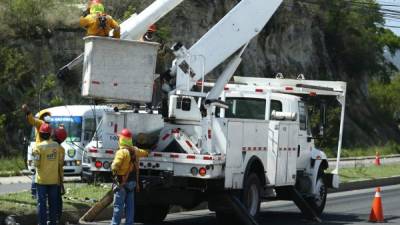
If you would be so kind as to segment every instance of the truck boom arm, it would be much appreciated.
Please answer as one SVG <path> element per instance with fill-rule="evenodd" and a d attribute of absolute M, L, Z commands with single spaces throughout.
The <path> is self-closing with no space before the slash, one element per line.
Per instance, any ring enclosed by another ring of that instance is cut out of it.
<path fill-rule="evenodd" d="M 177 82 L 176 89 L 190 90 L 195 83 L 223 62 L 239 49 L 247 43 L 260 32 L 281 4 L 282 0 L 242 0 L 210 30 L 188 50 L 184 51 L 177 60 Z"/>

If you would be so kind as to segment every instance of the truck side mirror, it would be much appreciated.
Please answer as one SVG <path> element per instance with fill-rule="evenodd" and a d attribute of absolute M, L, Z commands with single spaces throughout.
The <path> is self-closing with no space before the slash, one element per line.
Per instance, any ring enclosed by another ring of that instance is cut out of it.
<path fill-rule="evenodd" d="M 321 137 L 325 136 L 324 135 L 324 129 L 326 125 L 326 102 L 323 100 L 322 99 L 320 106 L 320 122 L 318 126 L 318 135 Z"/>
<path fill-rule="evenodd" d="M 325 125 L 321 124 L 319 126 L 319 136 L 322 137 L 324 136 L 324 126 Z"/>

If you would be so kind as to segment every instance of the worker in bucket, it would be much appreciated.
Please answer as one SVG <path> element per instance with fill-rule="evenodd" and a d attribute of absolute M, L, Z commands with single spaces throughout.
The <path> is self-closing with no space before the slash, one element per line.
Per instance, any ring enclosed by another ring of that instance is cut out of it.
<path fill-rule="evenodd" d="M 51 118 L 51 114 L 48 110 L 43 110 L 39 112 L 38 118 L 35 118 L 27 105 L 28 104 L 23 104 L 22 107 L 22 111 L 26 114 L 26 118 L 28 123 L 35 128 L 35 146 L 36 146 L 42 141 L 39 134 L 39 130 L 41 125 L 45 123 L 50 123 Z M 36 192 L 35 175 L 36 171 L 33 171 L 32 181 L 31 190 L 32 198 L 36 198 Z"/>
<path fill-rule="evenodd" d="M 111 29 L 113 31 L 112 38 L 120 38 L 120 27 L 118 23 L 111 16 L 106 14 L 104 6 L 100 2 L 99 0 L 94 0 L 90 2 L 89 7 L 85 10 L 80 18 L 80 26 L 87 30 L 87 36 L 96 36 L 109 37 Z"/>
<path fill-rule="evenodd" d="M 111 168 L 116 181 L 114 185 L 114 207 L 112 221 L 111 225 L 119 225 L 120 223 L 123 212 L 125 212 L 126 221 L 125 222 L 126 225 L 132 225 L 134 222 L 134 192 L 140 192 L 139 181 L 139 157 L 148 157 L 148 152 L 140 149 L 133 145 L 132 136 L 133 138 L 132 132 L 128 129 L 124 128 L 119 135 L 119 149 L 116 153 Z"/>
<path fill-rule="evenodd" d="M 62 168 L 64 164 L 64 152 L 58 143 L 51 140 L 51 129 L 50 124 L 44 123 L 40 126 L 39 133 L 41 140 L 43 141 L 38 144 L 33 151 L 34 165 L 36 168 L 37 173 L 35 179 L 37 187 L 37 191 L 38 225 L 56 225 L 58 206 L 59 208 L 58 198 L 60 179 L 63 175 Z"/>
<path fill-rule="evenodd" d="M 149 28 L 148 26 L 148 29 L 146 33 L 142 36 L 141 41 L 152 41 L 154 39 L 154 35 L 157 30 L 157 28 L 155 24 L 152 24 L 152 26 L 151 24 Z"/>
<path fill-rule="evenodd" d="M 63 177 L 63 167 L 60 167 L 59 175 L 59 180 L 60 184 L 58 188 L 58 204 L 57 217 L 58 221 L 61 221 L 63 205 L 62 196 L 63 195 L 65 194 L 64 182 Z M 54 132 L 53 139 L 56 142 L 60 145 L 60 150 L 65 154 L 65 150 L 61 145 L 66 139 L 67 137 L 67 133 L 65 129 L 63 124 L 60 124 L 55 130 Z"/>

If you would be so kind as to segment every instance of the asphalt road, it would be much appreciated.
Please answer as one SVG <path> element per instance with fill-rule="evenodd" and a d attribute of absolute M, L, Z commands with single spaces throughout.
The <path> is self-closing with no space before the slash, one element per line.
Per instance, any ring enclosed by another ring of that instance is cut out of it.
<path fill-rule="evenodd" d="M 375 189 L 360 190 L 345 192 L 330 194 L 328 200 L 324 213 L 321 217 L 323 225 L 370 225 L 368 219 L 371 208 L 371 204 L 375 193 Z M 263 203 L 260 215 L 258 221 L 260 225 L 301 225 L 318 224 L 318 223 L 304 219 L 299 210 L 290 202 L 277 201 L 273 202 Z M 200 210 L 198 211 L 187 212 L 181 213 L 169 214 L 163 224 L 168 225 L 217 225 L 214 213 L 207 210 Z M 400 185 L 383 187 L 381 192 L 385 217 L 387 224 L 400 224 Z M 96 222 L 101 225 L 110 224 L 110 221 Z"/>
<path fill-rule="evenodd" d="M 1 177 L 0 180 L 0 195 L 4 194 L 13 193 L 30 190 L 32 181 L 30 176 L 26 175 L 28 176 L 7 177 Z M 80 177 L 66 177 L 64 178 L 65 182 L 75 182 L 80 181 Z"/>

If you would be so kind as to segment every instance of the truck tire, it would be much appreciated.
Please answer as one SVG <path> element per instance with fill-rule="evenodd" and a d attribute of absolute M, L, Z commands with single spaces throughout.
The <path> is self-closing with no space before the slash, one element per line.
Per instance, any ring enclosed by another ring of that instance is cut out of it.
<path fill-rule="evenodd" d="M 321 215 L 325 207 L 328 190 L 326 185 L 325 178 L 324 180 L 325 175 L 324 171 L 321 167 L 318 172 L 317 180 L 316 183 L 316 187 L 314 187 L 318 190 L 318 194 L 315 197 L 309 198 L 306 199 L 310 206 L 314 209 L 318 216 Z"/>
<path fill-rule="evenodd" d="M 134 213 L 135 218 L 135 222 L 144 223 L 159 223 L 163 221 L 167 215 L 169 211 L 169 206 L 167 205 L 145 205 L 147 206 L 140 205 L 135 208 L 135 215 Z"/>
<path fill-rule="evenodd" d="M 261 183 L 257 174 L 253 173 L 251 173 L 246 180 L 245 184 L 244 185 L 242 193 L 241 200 L 244 205 L 248 210 L 248 211 L 252 217 L 256 217 L 259 214 L 261 201 Z"/>
<path fill-rule="evenodd" d="M 246 180 L 241 195 L 240 200 L 253 218 L 257 217 L 260 209 L 261 199 L 261 183 L 256 173 L 251 173 Z M 223 225 L 228 225 L 237 224 L 238 221 L 241 221 L 241 218 L 238 218 L 239 215 L 229 211 L 216 211 L 216 216 L 218 224 Z"/>

